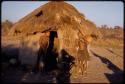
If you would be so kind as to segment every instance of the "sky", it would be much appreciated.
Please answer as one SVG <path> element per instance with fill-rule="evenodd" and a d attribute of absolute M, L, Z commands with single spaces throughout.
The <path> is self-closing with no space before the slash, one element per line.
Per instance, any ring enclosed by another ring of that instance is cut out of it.
<path fill-rule="evenodd" d="M 64 1 L 74 6 L 79 12 L 84 14 L 86 18 L 93 22 L 98 26 L 104 25 L 108 25 L 110 27 L 119 26 L 123 27 L 124 18 L 123 14 L 124 16 L 124 6 L 123 2 L 119 1 Z M 2 21 L 5 21 L 7 19 L 13 22 L 16 22 L 22 18 L 27 15 L 35 9 L 44 4 L 48 2 L 49 1 L 3 1 L 2 4 L 2 8 L 1 12 L 2 16 Z"/>

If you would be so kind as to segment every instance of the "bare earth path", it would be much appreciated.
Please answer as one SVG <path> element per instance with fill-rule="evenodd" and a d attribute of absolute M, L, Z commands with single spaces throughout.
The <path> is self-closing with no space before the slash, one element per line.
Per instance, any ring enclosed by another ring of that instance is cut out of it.
<path fill-rule="evenodd" d="M 118 82 L 122 82 L 123 80 L 123 51 L 122 47 L 121 49 L 112 49 L 101 47 L 96 47 L 98 46 L 94 47 L 94 46 L 90 48 L 90 53 L 91 59 L 89 63 L 89 66 L 87 71 L 87 75 L 85 76 L 80 76 L 77 78 L 72 78 L 70 79 L 70 83 L 94 83 L 92 82 L 97 83 L 105 83 Z M 44 74 L 36 73 L 37 74 L 31 73 L 31 70 L 27 71 L 23 71 L 20 69 L 16 69 L 10 68 L 6 70 L 2 73 L 2 75 L 1 79 L 2 77 L 3 82 L 43 82 L 41 83 L 45 82 L 49 83 L 54 82 L 56 81 L 54 77 L 55 76 L 49 73 Z"/>
<path fill-rule="evenodd" d="M 113 52 L 115 52 L 115 54 L 110 52 L 110 51 L 107 50 L 107 48 L 97 47 L 91 47 L 90 51 L 91 59 L 89 63 L 89 66 L 87 72 L 87 76 L 85 77 L 80 77 L 80 80 L 78 77 L 75 81 L 73 78 L 72 82 L 76 82 L 91 83 L 100 83 L 104 82 L 102 83 L 118 82 L 122 82 L 123 80 L 122 76 L 123 78 L 123 50 L 121 49 L 113 49 Z"/>

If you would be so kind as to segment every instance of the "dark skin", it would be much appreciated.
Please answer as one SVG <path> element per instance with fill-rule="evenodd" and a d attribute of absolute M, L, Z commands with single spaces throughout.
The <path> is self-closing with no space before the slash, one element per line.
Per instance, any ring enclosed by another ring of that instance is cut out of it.
<path fill-rule="evenodd" d="M 83 74 L 83 72 L 86 71 L 87 67 L 87 62 L 89 59 L 89 54 L 87 50 L 88 40 L 87 42 L 86 38 L 83 37 L 81 33 L 78 33 L 78 35 L 80 39 L 78 39 L 78 48 L 79 46 L 78 53 L 76 58 L 77 60 L 76 61 L 78 65 L 77 66 L 81 71 L 82 76 Z M 80 65 L 80 66 L 79 67 L 79 65 Z M 81 68 L 81 66 L 82 66 L 82 67 Z"/>
<path fill-rule="evenodd" d="M 43 70 L 45 63 L 45 59 L 48 46 L 49 42 L 48 44 L 49 40 L 48 38 L 50 37 L 46 34 L 45 35 L 40 37 L 39 43 L 40 47 L 38 53 L 37 61 L 36 66 L 37 71 L 41 71 L 41 67 Z M 43 63 L 43 66 L 40 65 L 40 63 Z"/>

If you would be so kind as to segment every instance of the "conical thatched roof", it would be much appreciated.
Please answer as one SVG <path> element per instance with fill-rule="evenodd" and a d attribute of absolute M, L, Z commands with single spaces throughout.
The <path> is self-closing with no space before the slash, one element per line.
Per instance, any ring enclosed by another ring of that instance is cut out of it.
<path fill-rule="evenodd" d="M 3 36 L 7 35 L 13 25 L 13 23 L 8 20 L 5 20 L 5 21 L 1 23 L 1 28 L 2 32 L 1 30 L 2 35 L 5 35 Z"/>
<path fill-rule="evenodd" d="M 42 32 L 44 31 L 51 30 L 53 31 L 58 29 L 59 28 L 67 28 L 65 27 L 66 25 L 75 29 L 80 29 L 80 31 L 81 31 L 85 34 L 90 34 L 94 32 L 95 34 L 96 29 L 96 25 L 88 20 L 85 19 L 85 16 L 80 13 L 71 5 L 66 3 L 67 2 L 61 1 L 51 1 L 46 4 L 41 6 L 26 16 L 20 20 L 14 25 L 12 29 L 9 33 L 9 35 L 12 35 L 16 32 L 14 31 L 18 31 L 22 33 L 23 35 L 36 32 Z"/>

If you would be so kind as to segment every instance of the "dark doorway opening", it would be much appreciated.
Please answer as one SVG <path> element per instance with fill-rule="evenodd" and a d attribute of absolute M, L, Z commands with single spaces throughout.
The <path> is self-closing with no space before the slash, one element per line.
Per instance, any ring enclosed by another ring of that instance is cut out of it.
<path fill-rule="evenodd" d="M 58 53 L 54 51 L 55 46 L 54 48 L 55 44 L 54 46 L 54 39 L 57 38 L 58 38 L 57 33 L 58 32 L 52 31 L 50 32 L 49 41 L 49 46 L 47 50 L 47 54 L 45 59 L 45 63 L 46 67 L 45 67 L 47 71 L 49 71 L 57 68 L 57 60 L 56 59 L 58 55 Z"/>

